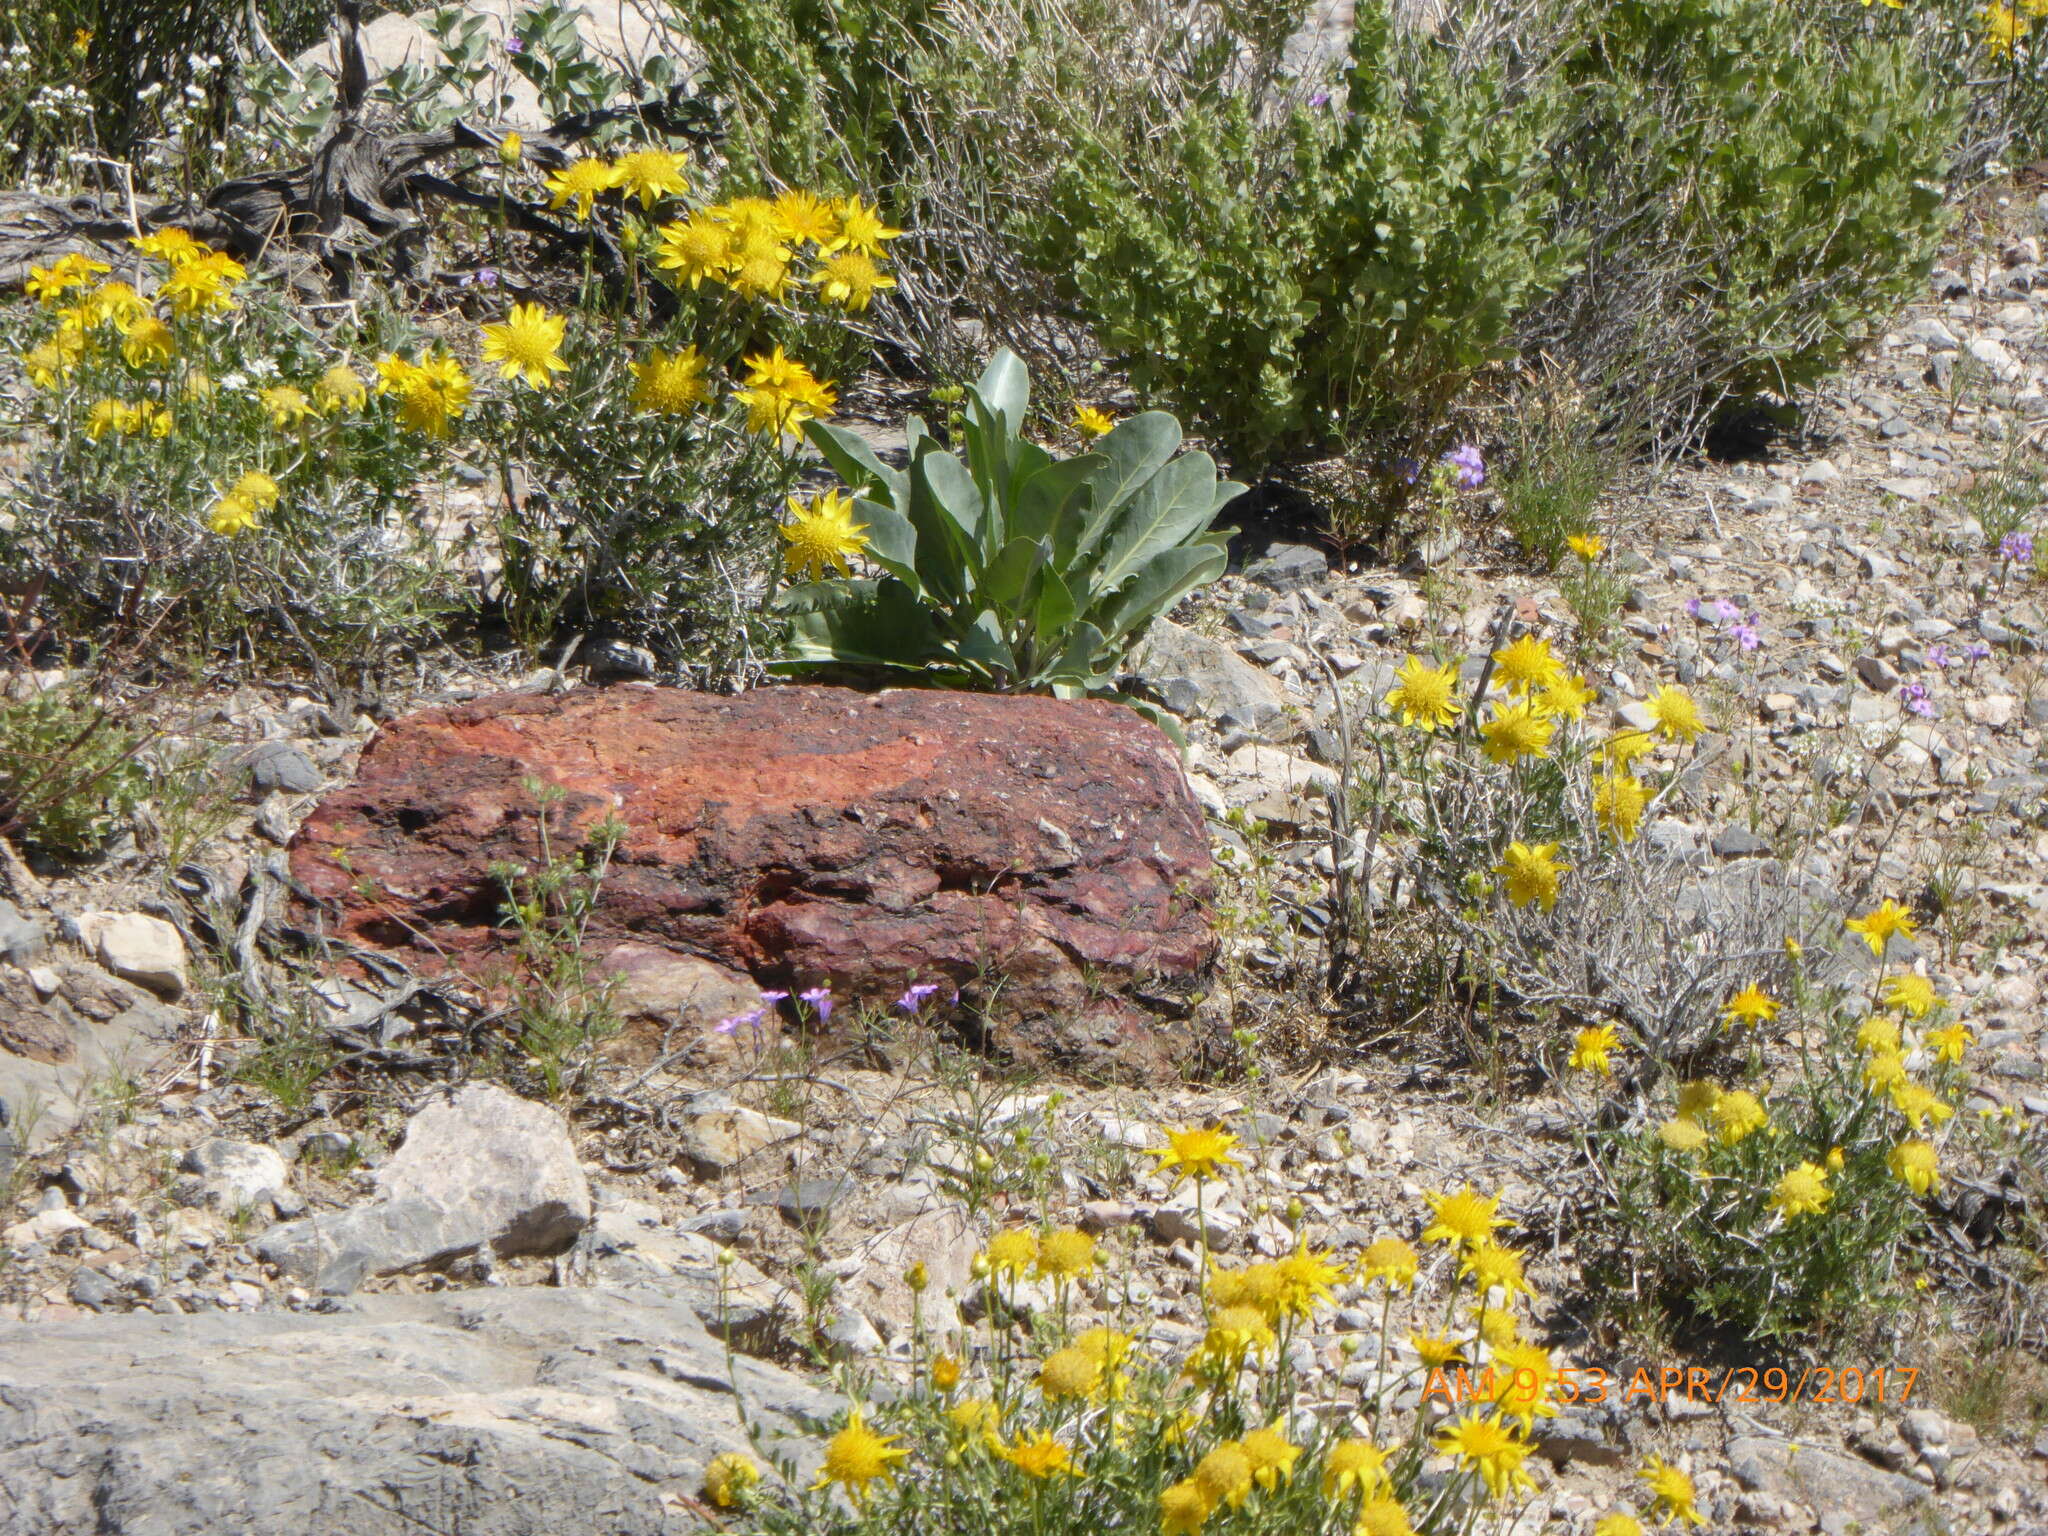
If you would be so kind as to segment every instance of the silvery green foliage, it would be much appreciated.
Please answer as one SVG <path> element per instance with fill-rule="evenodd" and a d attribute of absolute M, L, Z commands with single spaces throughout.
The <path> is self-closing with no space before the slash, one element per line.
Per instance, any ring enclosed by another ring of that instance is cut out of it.
<path fill-rule="evenodd" d="M 911 417 L 908 468 L 890 469 L 854 434 L 822 423 L 807 424 L 811 440 L 853 491 L 876 577 L 812 582 L 783 593 L 779 606 L 794 619 L 792 670 L 830 664 L 904 671 L 946 686 L 1005 692 L 1048 692 L 1065 697 L 1114 694 L 1119 662 L 1152 620 L 1225 571 L 1228 534 L 1210 525 L 1244 487 L 1220 479 L 1207 453 L 1178 454 L 1182 433 L 1173 416 L 1153 410 L 1126 419 L 1076 458 L 1059 459 L 1021 436 L 1030 393 L 1027 370 L 1014 354 L 1003 350 L 968 392 L 960 454 L 950 451 Z"/>

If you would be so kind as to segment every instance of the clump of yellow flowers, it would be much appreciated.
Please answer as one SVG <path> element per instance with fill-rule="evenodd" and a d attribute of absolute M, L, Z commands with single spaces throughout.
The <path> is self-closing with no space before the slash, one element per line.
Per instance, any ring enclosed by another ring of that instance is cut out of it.
<path fill-rule="evenodd" d="M 1526 1332 L 1530 1287 L 1498 1196 L 1465 1187 L 1431 1192 L 1408 1237 L 1387 1231 L 1351 1253 L 1320 1248 L 1299 1228 L 1277 1257 L 1225 1256 L 1196 1239 L 1196 1325 L 1167 1324 L 1130 1300 L 1128 1265 L 1088 1231 L 1050 1223 L 1008 1226 L 992 1234 L 972 1265 L 984 1302 L 975 1325 L 937 1339 L 915 1317 L 907 1387 L 854 1401 L 809 1460 L 784 1461 L 783 1474 L 721 1456 L 704 1477 L 707 1502 L 744 1508 L 750 1529 L 776 1536 L 871 1536 L 910 1530 L 1062 1533 L 1107 1530 L 1175 1536 L 1382 1536 L 1471 1530 L 1476 1519 L 1510 1519 L 1531 1489 L 1540 1425 L 1557 1415 L 1569 1389 L 1569 1365 Z M 1241 1169 L 1239 1137 L 1221 1124 L 1170 1129 L 1152 1154 L 1166 1189 L 1211 1198 Z M 1685 1475 L 1652 1456 L 1642 1467 L 1644 1515 L 1699 1519 Z M 1378 1315 L 1379 1326 L 1331 1337 L 1339 1297 Z M 1330 1374 L 1311 1382 L 1303 1368 L 1319 1350 Z M 922 1298 L 926 1277 L 911 1276 L 911 1294 Z"/>
<path fill-rule="evenodd" d="M 1962 1062 L 1973 1037 L 1967 1024 L 1952 1019 L 1933 978 L 1917 968 L 1892 968 L 1896 950 L 1916 936 L 1911 910 L 1887 899 L 1842 920 L 1840 943 L 1876 962 L 1866 991 L 1807 974 L 1804 945 L 1789 943 L 1791 993 L 1780 998 L 1754 980 L 1728 994 L 1721 1008 L 1722 1029 L 1738 1049 L 1767 1029 L 1797 1028 L 1801 1048 L 1786 1068 L 1745 1088 L 1695 1076 L 1668 1082 L 1668 1109 L 1652 1113 L 1648 1130 L 1618 1132 L 1618 1219 L 1641 1232 L 1663 1278 L 1704 1310 L 1762 1337 L 1799 1331 L 1900 1290 L 1906 1237 L 1930 1215 L 1924 1202 L 1939 1194 L 1956 1109 L 1968 1085 Z M 1616 1032 L 1608 1025 L 1606 1044 L 1590 1050 L 1587 1030 L 1569 1066 L 1580 1073 L 1605 1072 Z"/>

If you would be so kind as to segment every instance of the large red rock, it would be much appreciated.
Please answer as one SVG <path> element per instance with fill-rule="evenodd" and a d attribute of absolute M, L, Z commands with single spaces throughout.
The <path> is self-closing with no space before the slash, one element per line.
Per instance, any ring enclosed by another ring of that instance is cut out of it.
<path fill-rule="evenodd" d="M 481 976 L 503 952 L 502 891 L 492 864 L 538 864 L 536 778 L 566 792 L 553 815 L 556 840 L 616 812 L 627 828 L 590 934 L 611 965 L 646 982 L 705 992 L 704 974 L 798 991 L 825 982 L 839 1001 L 887 1006 L 911 981 L 941 981 L 993 1029 L 996 1044 L 1025 1059 L 1123 1075 L 1167 1075 L 1184 1052 L 1173 1025 L 1133 1001 L 1196 978 L 1214 955 L 1207 913 L 1211 870 L 1204 824 L 1166 737 L 1134 712 L 1108 703 L 904 690 L 869 695 L 825 687 L 771 687 L 735 697 L 632 687 L 556 695 L 506 695 L 419 714 L 387 726 L 364 752 L 355 784 L 323 800 L 292 843 L 292 870 L 331 934 L 402 952 L 428 972 L 450 964 Z"/>

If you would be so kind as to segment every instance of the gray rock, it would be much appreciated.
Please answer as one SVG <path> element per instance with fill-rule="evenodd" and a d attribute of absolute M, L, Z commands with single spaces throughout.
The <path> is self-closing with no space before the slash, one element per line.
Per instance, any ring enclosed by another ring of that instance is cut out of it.
<path fill-rule="evenodd" d="M 384 1536 L 460 1531 L 465 1536 L 527 1536 L 550 1531 L 603 1531 L 609 1536 L 675 1536 L 698 1527 L 673 1495 L 696 1492 L 709 1459 L 723 1451 L 794 1455 L 802 1476 L 817 1465 L 821 1441 L 805 1428 L 836 1413 L 838 1400 L 777 1367 L 728 1355 L 685 1303 L 639 1289 L 519 1289 L 418 1296 L 375 1295 L 332 1314 L 206 1312 L 173 1320 L 148 1314 L 0 1327 L 0 1486 L 9 1492 L 8 1536 L 67 1536 L 87 1530 L 138 1536 L 301 1536 L 313 1530 Z M 748 1444 L 748 1422 L 766 1435 L 759 1451 Z"/>
<path fill-rule="evenodd" d="M 75 921 L 79 937 L 110 973 L 143 987 L 171 1002 L 179 998 L 186 988 L 186 958 L 182 935 L 170 922 L 146 914 L 96 911 L 80 914 Z"/>
<path fill-rule="evenodd" d="M 448 1262 L 488 1244 L 498 1256 L 556 1251 L 570 1244 L 591 1220 L 591 1194 L 563 1120 L 553 1111 L 488 1084 L 474 1084 L 414 1115 L 400 1149 L 377 1171 L 378 1197 L 367 1204 L 274 1227 L 255 1244 L 257 1253 L 295 1278 L 330 1294 L 346 1294 L 371 1275 Z"/>
<path fill-rule="evenodd" d="M 591 1280 L 611 1286 L 635 1285 L 687 1303 L 708 1331 L 741 1349 L 756 1353 L 769 1352 L 784 1343 L 782 1289 L 751 1262 L 726 1252 L 708 1236 L 666 1228 L 655 1208 L 640 1202 L 623 1201 L 603 1207 L 577 1240 L 574 1252 Z"/>
<path fill-rule="evenodd" d="M 589 680 L 595 683 L 646 680 L 654 677 L 659 664 L 653 652 L 646 647 L 615 640 L 586 642 L 578 658 L 586 667 Z"/>
<path fill-rule="evenodd" d="M 190 1148 L 179 1162 L 181 1171 L 192 1176 L 182 1193 L 187 1204 L 207 1203 L 228 1212 L 250 1209 L 289 1189 L 289 1172 L 283 1158 L 269 1146 L 216 1137 Z"/>
<path fill-rule="evenodd" d="M 773 1198 L 778 1214 L 792 1226 L 809 1230 L 821 1229 L 829 1224 L 835 1207 L 850 1197 L 854 1191 L 850 1180 L 806 1178 L 797 1180 L 777 1191 Z"/>
<path fill-rule="evenodd" d="M 304 751 L 289 741 L 269 740 L 257 744 L 240 755 L 239 764 L 248 774 L 251 790 L 259 795 L 279 791 L 295 794 L 311 793 L 323 787 L 324 776 Z"/>
<path fill-rule="evenodd" d="M 1794 1442 L 1755 1436 L 1742 1436 L 1728 1442 L 1727 1457 L 1731 1472 L 1746 1491 L 1766 1493 L 1865 1522 L 1885 1522 L 1881 1528 L 1890 1531 L 1932 1530 L 1929 1521 L 1901 1519 L 1926 1509 L 1928 1490 L 1914 1480 L 1849 1457 Z"/>
<path fill-rule="evenodd" d="M 1899 685 L 1900 677 L 1895 668 L 1882 657 L 1875 654 L 1865 654 L 1857 657 L 1853 665 L 1857 676 L 1866 686 L 1879 693 L 1889 693 Z"/>
<path fill-rule="evenodd" d="M 1711 842 L 1712 850 L 1718 857 L 1727 858 L 1747 857 L 1768 855 L 1771 851 L 1770 843 L 1747 827 L 1732 823 L 1716 834 Z"/>
<path fill-rule="evenodd" d="M 81 1268 L 73 1274 L 66 1292 L 71 1302 L 94 1312 L 101 1312 L 117 1295 L 117 1287 L 101 1272 L 88 1268 Z"/>
<path fill-rule="evenodd" d="M 1248 564 L 1243 572 L 1246 578 L 1281 592 L 1295 591 L 1321 583 L 1328 575 L 1329 563 L 1325 552 L 1314 548 L 1295 544 L 1276 544 L 1261 558 Z"/>
<path fill-rule="evenodd" d="M 1162 619 L 1154 622 L 1131 664 L 1132 676 L 1139 687 L 1175 713 L 1188 718 L 1233 718 L 1251 730 L 1265 735 L 1284 722 L 1289 697 L 1275 679 L 1239 656 L 1224 643 Z"/>
<path fill-rule="evenodd" d="M 28 917 L 10 902 L 0 897 L 0 959 L 24 967 L 41 954 L 47 944 L 47 933 L 42 924 Z"/>
<path fill-rule="evenodd" d="M 759 1152 L 802 1135 L 802 1125 L 727 1102 L 699 1108 L 693 1103 L 678 1135 L 678 1152 L 701 1172 L 714 1176 L 733 1170 Z"/>

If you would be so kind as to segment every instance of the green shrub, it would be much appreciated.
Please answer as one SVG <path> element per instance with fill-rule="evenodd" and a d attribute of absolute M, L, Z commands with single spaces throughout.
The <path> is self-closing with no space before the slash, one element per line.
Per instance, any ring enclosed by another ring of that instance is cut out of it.
<path fill-rule="evenodd" d="M 1602 1207 L 1587 1269 L 1595 1286 L 1652 1299 L 1673 1312 L 1690 1311 L 1758 1339 L 1812 1337 L 1817 1330 L 1849 1331 L 1908 1296 L 1909 1248 L 1928 1229 L 1931 1213 L 1922 1198 L 1938 1191 L 1943 1169 L 1952 1170 L 1968 1133 L 1948 1123 L 1969 1082 L 1960 1062 L 1970 1036 L 1938 1003 L 1919 1016 L 1872 1013 L 1876 1001 L 1809 984 L 1801 971 L 1784 1008 L 1797 1016 L 1804 1043 L 1793 1062 L 1774 1076 L 1751 1062 L 1744 1087 L 1725 1089 L 1707 1080 L 1664 1084 L 1652 1126 L 1597 1136 L 1594 1155 L 1608 1170 L 1615 1199 Z"/>
<path fill-rule="evenodd" d="M 1077 696 L 1113 694 L 1117 663 L 1155 617 L 1225 570 L 1228 530 L 1212 530 L 1213 519 L 1244 487 L 1218 478 L 1206 453 L 1177 454 L 1182 432 L 1166 413 L 1147 412 L 1120 422 L 1083 455 L 1061 461 L 1020 435 L 1028 407 L 1029 375 L 1014 354 L 1002 352 L 967 394 L 962 457 L 948 451 L 911 417 L 907 471 L 890 470 L 853 434 L 819 423 L 807 424 L 812 441 L 856 494 L 851 517 L 862 531 L 845 539 L 883 573 L 879 577 L 811 581 L 785 592 L 778 605 L 794 619 L 794 656 L 786 671 L 825 665 L 885 668 L 945 686 Z"/>
<path fill-rule="evenodd" d="M 78 683 L 68 683 L 13 702 L 0 702 L 0 834 L 61 857 L 83 857 L 96 852 L 118 823 L 143 797 L 148 777 L 136 757 L 144 738 Z"/>
<path fill-rule="evenodd" d="M 1572 269 L 1574 244 L 1553 234 L 1554 189 L 1547 159 L 1560 104 L 1546 86 L 1511 89 L 1498 69 L 1427 40 L 1395 37 L 1382 5 L 1361 6 L 1340 106 L 1299 105 L 1269 126 L 1244 97 L 1199 104 L 1160 134 L 1081 138 L 1031 236 L 1040 262 L 1070 276 L 1073 299 L 1141 390 L 1166 393 L 1244 468 L 1360 442 L 1390 467 L 1401 454 L 1423 458 L 1442 445 L 1446 413 L 1478 369 L 1508 354 L 1513 319 Z"/>
<path fill-rule="evenodd" d="M 1839 44 L 1801 8 L 1764 0 L 1566 0 L 1558 14 L 1570 111 L 1554 143 L 1557 237 L 1584 246 L 1582 269 L 1516 327 L 1523 349 L 1559 358 L 1615 407 L 1668 430 L 1755 405 L 1791 401 L 1873 337 L 1924 280 L 1946 222 L 1942 181 L 1959 122 L 1955 103 L 1906 41 L 1861 37 Z"/>

